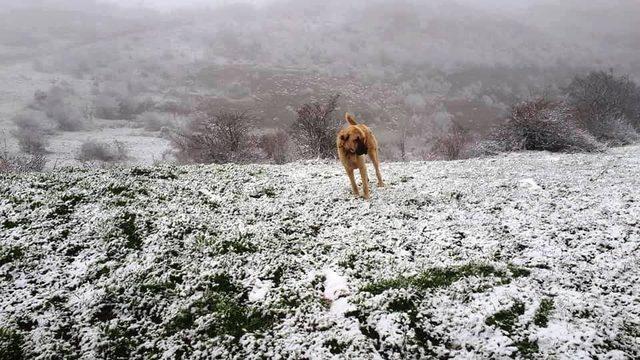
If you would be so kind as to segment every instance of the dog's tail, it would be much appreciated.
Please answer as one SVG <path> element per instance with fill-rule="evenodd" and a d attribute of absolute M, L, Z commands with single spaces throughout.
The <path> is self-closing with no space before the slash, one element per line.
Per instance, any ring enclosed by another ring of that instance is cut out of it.
<path fill-rule="evenodd" d="M 357 125 L 357 123 L 354 115 L 350 114 L 351 113 L 346 113 L 345 116 L 346 121 L 350 124 L 353 125 Z"/>

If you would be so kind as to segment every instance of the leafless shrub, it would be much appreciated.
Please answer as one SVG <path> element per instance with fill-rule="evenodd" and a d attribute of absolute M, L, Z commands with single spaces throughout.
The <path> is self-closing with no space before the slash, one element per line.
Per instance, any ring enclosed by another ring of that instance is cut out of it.
<path fill-rule="evenodd" d="M 78 131 L 84 129 L 86 125 L 83 120 L 84 118 L 80 111 L 76 108 L 68 104 L 58 104 L 50 110 L 51 117 L 57 125 L 58 129 L 65 131 Z"/>
<path fill-rule="evenodd" d="M 35 111 L 27 111 L 17 115 L 13 118 L 13 122 L 16 126 L 16 130 L 11 133 L 17 140 L 21 151 L 30 154 L 41 154 L 46 152 L 46 147 L 48 143 L 45 135 L 50 131 L 47 128 L 46 119 L 42 113 Z"/>
<path fill-rule="evenodd" d="M 92 162 L 96 161 L 108 163 L 112 163 L 125 161 L 128 157 L 128 149 L 124 143 L 117 141 L 110 143 L 102 142 L 94 140 L 89 140 L 81 144 L 76 159 L 82 162 Z"/>
<path fill-rule="evenodd" d="M 76 131 L 84 129 L 89 125 L 78 108 L 74 104 L 73 98 L 76 94 L 71 86 L 65 83 L 51 87 L 47 92 L 40 90 L 35 92 L 33 101 L 30 105 L 30 108 L 43 111 L 48 117 L 54 121 L 58 129 L 65 131 Z"/>
<path fill-rule="evenodd" d="M 532 150 L 560 152 L 590 152 L 602 150 L 602 146 L 588 131 L 581 129 L 576 125 L 571 109 L 563 103 L 541 98 L 521 103 L 513 107 L 511 115 L 507 122 L 493 131 L 486 143 L 476 147 L 476 151 L 483 150 L 496 152 L 509 151 Z"/>
<path fill-rule="evenodd" d="M 436 138 L 432 148 L 432 153 L 433 153 L 442 157 L 446 160 L 454 160 L 461 159 L 465 148 L 468 142 L 468 132 L 463 127 L 456 123 L 453 123 L 448 132 L 447 132 Z"/>
<path fill-rule="evenodd" d="M 17 173 L 28 172 L 39 172 L 43 171 L 46 164 L 46 157 L 44 153 L 30 154 L 30 155 L 10 153 L 7 149 L 6 139 L 3 135 L 4 147 L 0 152 L 0 173 L 6 173 L 13 172 Z"/>
<path fill-rule="evenodd" d="M 262 149 L 269 159 L 273 161 L 278 164 L 284 164 L 287 160 L 287 153 L 289 137 L 286 132 L 280 130 L 268 133 L 261 136 L 258 142 L 258 146 Z"/>
<path fill-rule="evenodd" d="M 160 131 L 164 128 L 170 128 L 174 126 L 174 124 L 171 119 L 167 117 L 169 115 L 165 114 L 156 112 L 145 112 L 137 116 L 137 123 L 141 125 L 145 130 L 155 132 Z"/>
<path fill-rule="evenodd" d="M 336 134 L 339 129 L 341 122 L 334 114 L 338 104 L 339 95 L 332 95 L 325 103 L 317 102 L 304 104 L 297 112 L 297 118 L 292 126 L 290 134 L 298 145 L 303 156 L 310 157 L 331 158 L 336 156 L 335 143 L 335 138 Z"/>
<path fill-rule="evenodd" d="M 187 103 L 175 101 L 168 101 L 157 106 L 158 111 L 169 113 L 173 116 L 174 120 L 179 116 L 186 116 L 190 115 L 192 111 L 192 107 Z"/>
<path fill-rule="evenodd" d="M 46 156 L 43 154 L 36 154 L 30 155 L 18 154 L 0 153 L 0 173 L 15 172 L 13 173 L 36 172 L 42 172 L 46 164 Z"/>
<path fill-rule="evenodd" d="M 581 127 L 585 128 L 600 140 L 612 144 L 624 145 L 637 140 L 638 135 L 636 130 L 640 130 L 640 88 L 626 76 L 617 76 L 611 72 L 594 71 L 584 77 L 576 76 L 566 89 L 568 103 L 576 109 L 577 120 Z M 630 123 L 633 127 L 625 126 L 625 122 Z M 630 131 L 630 135 L 625 132 Z"/>
<path fill-rule="evenodd" d="M 177 160 L 184 163 L 215 163 L 244 162 L 250 159 L 252 155 L 252 146 L 249 135 L 250 126 L 253 122 L 253 118 L 245 112 L 219 110 L 213 102 L 205 100 L 198 105 L 195 116 L 185 128 L 176 132 L 172 138 L 172 144 L 177 151 L 176 156 Z"/>
<path fill-rule="evenodd" d="M 102 119 L 115 120 L 120 118 L 120 107 L 118 101 L 115 97 L 109 95 L 103 94 L 99 94 L 93 101 L 93 106 L 95 110 L 95 116 Z"/>
<path fill-rule="evenodd" d="M 152 99 L 148 98 L 142 98 L 142 99 L 126 96 L 124 96 L 118 100 L 118 112 L 121 119 L 132 120 L 137 116 L 145 112 L 154 111 L 156 104 Z"/>

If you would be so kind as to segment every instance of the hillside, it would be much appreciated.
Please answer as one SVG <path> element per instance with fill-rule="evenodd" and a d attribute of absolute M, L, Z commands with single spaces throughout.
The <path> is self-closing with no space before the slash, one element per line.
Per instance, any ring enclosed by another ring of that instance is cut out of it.
<path fill-rule="evenodd" d="M 168 134 L 188 121 L 188 113 L 203 96 L 225 109 L 249 110 L 256 118 L 256 134 L 291 127 L 300 105 L 341 93 L 341 111 L 351 111 L 377 127 L 382 147 L 401 160 L 399 141 L 408 127 L 412 129 L 406 145 L 409 160 L 423 160 L 435 139 L 456 123 L 478 139 L 503 120 L 510 106 L 533 95 L 560 93 L 574 76 L 596 69 L 612 69 L 637 81 L 640 77 L 637 21 L 638 3 L 632 0 L 584 1 L 493 1 L 491 5 L 473 0 L 389 1 L 262 1 L 262 6 L 226 2 L 224 6 L 202 9 L 181 6 L 169 12 L 136 7 L 155 1 L 115 1 L 133 6 L 122 9 L 106 1 L 61 0 L 0 1 L 0 83 L 8 84 L 0 89 L 0 144 L 6 144 L 10 151 L 19 151 L 16 118 L 29 118 L 47 142 L 48 165 L 78 165 L 77 154 L 86 141 L 121 141 L 130 151 L 129 163 L 149 165 L 160 160 L 172 160 Z M 59 87 L 69 88 L 69 94 L 55 110 L 33 112 L 34 95 Z M 175 105 L 184 110 L 180 117 L 168 110 Z M 74 131 L 59 124 L 60 120 L 76 124 Z M 158 118 L 154 125 L 146 126 L 149 117 Z"/>
<path fill-rule="evenodd" d="M 374 190 L 370 202 L 350 198 L 347 180 L 337 163 L 296 163 L 283 166 L 240 165 L 89 170 L 80 169 L 29 175 L 0 175 L 0 358 L 22 355 L 36 360 L 55 357 L 112 358 L 130 355 L 135 358 L 327 358 L 507 357 L 628 358 L 639 357 L 640 309 L 639 229 L 640 147 L 626 147 L 595 155 L 568 155 L 525 153 L 471 161 L 382 164 L 388 187 Z"/>

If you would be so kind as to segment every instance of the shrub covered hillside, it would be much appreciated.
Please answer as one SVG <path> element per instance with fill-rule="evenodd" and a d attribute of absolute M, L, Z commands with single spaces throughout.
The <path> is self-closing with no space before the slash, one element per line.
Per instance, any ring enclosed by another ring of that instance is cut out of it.
<path fill-rule="evenodd" d="M 46 174 L 1 174 L 0 188 L 0 359 L 103 358 L 238 358 L 487 358 L 632 358 L 640 356 L 640 266 L 640 147 L 623 147 L 596 154 L 519 153 L 495 158 L 450 162 L 382 164 L 388 187 L 374 190 L 370 202 L 352 198 L 342 169 L 335 163 L 295 163 L 283 166 L 237 165 L 91 170 L 62 170 Z"/>

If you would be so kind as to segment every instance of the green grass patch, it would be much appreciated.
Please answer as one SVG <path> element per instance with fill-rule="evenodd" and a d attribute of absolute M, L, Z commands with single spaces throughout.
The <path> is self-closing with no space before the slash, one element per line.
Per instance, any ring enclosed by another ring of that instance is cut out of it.
<path fill-rule="evenodd" d="M 0 249 L 0 266 L 13 262 L 20 259 L 24 256 L 24 251 L 22 247 L 16 246 L 2 246 Z"/>
<path fill-rule="evenodd" d="M 24 359 L 24 355 L 23 351 L 24 341 L 22 334 L 12 329 L 0 327 L 0 359 L 6 359 L 19 360 Z"/>
<path fill-rule="evenodd" d="M 489 317 L 485 322 L 488 326 L 495 326 L 508 333 L 512 333 L 519 316 L 523 315 L 525 311 L 524 303 L 517 301 L 508 309 L 502 310 Z"/>
<path fill-rule="evenodd" d="M 531 341 L 527 339 L 523 339 L 514 343 L 517 349 L 517 353 L 519 353 L 522 358 L 529 359 L 533 358 L 535 354 L 539 352 L 539 347 L 537 341 Z"/>
<path fill-rule="evenodd" d="M 100 343 L 97 348 L 97 352 L 105 359 L 126 359 L 131 358 L 134 351 L 138 344 L 135 338 L 138 332 L 133 329 L 126 327 L 125 324 L 120 324 L 116 325 L 106 325 L 102 327 L 103 334 L 107 341 Z"/>
<path fill-rule="evenodd" d="M 196 320 L 203 317 L 207 317 L 206 324 L 199 329 L 209 337 L 227 335 L 237 340 L 246 333 L 259 333 L 271 327 L 275 320 L 272 316 L 263 314 L 243 301 L 242 287 L 235 284 L 229 276 L 222 274 L 213 278 L 209 288 L 205 292 L 202 298 L 196 301 L 187 308 L 181 310 L 168 324 L 165 329 L 170 335 L 182 330 L 191 329 L 194 325 Z"/>
<path fill-rule="evenodd" d="M 118 225 L 119 229 L 122 231 L 126 238 L 126 242 L 125 246 L 129 249 L 140 250 L 142 247 L 142 240 L 137 232 L 137 228 L 135 223 L 137 218 L 136 214 L 125 213 L 121 221 Z"/>
<path fill-rule="evenodd" d="M 545 298 L 541 300 L 540 305 L 536 312 L 534 316 L 534 324 L 541 327 L 546 327 L 548 324 L 549 317 L 551 313 L 554 309 L 554 300 L 551 298 Z"/>
<path fill-rule="evenodd" d="M 446 287 L 466 277 L 485 277 L 494 276 L 509 280 L 509 274 L 502 270 L 497 269 L 491 265 L 480 263 L 471 263 L 463 265 L 428 269 L 418 275 L 409 277 L 401 277 L 384 280 L 366 285 L 360 290 L 377 295 L 389 289 L 407 288 L 411 287 L 419 289 L 430 289 Z M 508 269 L 513 277 L 528 275 L 530 271 L 513 266 Z"/>

